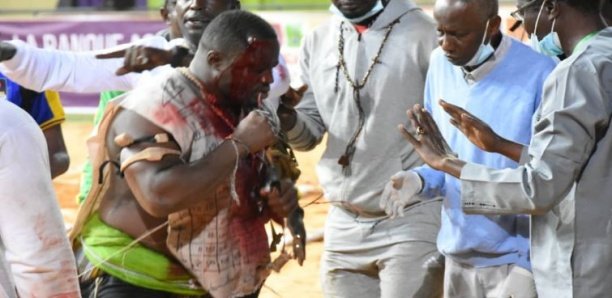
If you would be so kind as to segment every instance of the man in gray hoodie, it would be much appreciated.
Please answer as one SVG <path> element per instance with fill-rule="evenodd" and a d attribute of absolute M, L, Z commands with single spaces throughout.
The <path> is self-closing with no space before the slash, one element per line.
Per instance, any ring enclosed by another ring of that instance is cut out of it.
<path fill-rule="evenodd" d="M 439 200 L 413 201 L 398 208 L 403 217 L 390 217 L 380 203 L 384 187 L 391 176 L 401 170 L 418 166 L 421 162 L 412 149 L 402 144 L 401 137 L 390 131 L 399 121 L 405 121 L 404 109 L 421 101 L 430 52 L 436 47 L 434 24 L 413 2 L 402 0 L 379 1 L 373 0 L 332 0 L 331 11 L 335 14 L 333 18 L 305 38 L 301 57 L 302 81 L 309 87 L 296 107 L 286 96 L 278 111 L 283 126 L 293 147 L 298 150 L 310 150 L 316 146 L 327 132 L 326 150 L 317 168 L 319 180 L 324 189 L 326 198 L 332 203 L 325 228 L 325 246 L 321 264 L 322 287 L 326 297 L 429 297 L 437 295 L 441 289 L 442 267 L 435 241 L 439 226 L 441 204 Z"/>

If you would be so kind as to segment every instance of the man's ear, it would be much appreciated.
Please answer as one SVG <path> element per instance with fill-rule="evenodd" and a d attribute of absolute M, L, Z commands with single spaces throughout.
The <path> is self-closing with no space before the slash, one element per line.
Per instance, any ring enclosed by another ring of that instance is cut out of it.
<path fill-rule="evenodd" d="M 170 15 L 169 14 L 168 10 L 164 7 L 160 9 L 160 14 L 165 23 L 168 24 L 170 23 L 168 15 Z"/>
<path fill-rule="evenodd" d="M 548 14 L 548 20 L 552 22 L 554 20 L 558 18 L 560 14 L 560 2 L 557 0 L 545 0 L 545 9 Z"/>
<path fill-rule="evenodd" d="M 218 71 L 222 69 L 223 67 L 223 58 L 222 54 L 214 50 L 209 50 L 207 53 L 207 60 L 208 64 L 216 70 Z"/>
<path fill-rule="evenodd" d="M 501 21 L 501 17 L 498 15 L 497 15 L 490 19 L 490 23 L 489 27 L 491 31 L 490 30 L 491 35 L 489 36 L 493 36 L 495 34 L 499 33 L 500 29 Z"/>

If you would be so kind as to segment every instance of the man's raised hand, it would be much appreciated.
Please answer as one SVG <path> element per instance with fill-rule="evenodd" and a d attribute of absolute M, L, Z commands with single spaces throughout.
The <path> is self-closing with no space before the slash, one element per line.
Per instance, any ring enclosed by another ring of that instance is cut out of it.
<path fill-rule="evenodd" d="M 411 109 L 407 110 L 407 115 L 413 128 L 415 128 L 416 134 L 414 137 L 407 129 L 404 125 L 400 124 L 398 128 L 406 140 L 413 145 L 413 147 L 423 161 L 433 168 L 439 170 L 443 171 L 455 177 L 459 178 L 465 162 L 458 159 L 456 155 L 451 149 L 443 137 L 431 115 L 418 104 Z"/>
<path fill-rule="evenodd" d="M 252 110 L 243 120 L 242 119 L 234 131 L 233 137 L 244 143 L 249 149 L 251 153 L 260 151 L 277 142 L 277 137 L 272 130 L 266 117 Z"/>
<path fill-rule="evenodd" d="M 138 73 L 158 67 L 163 65 L 170 64 L 173 58 L 173 52 L 170 50 L 165 50 L 153 47 L 148 47 L 139 45 L 135 45 L 128 48 L 106 53 L 96 55 L 96 58 L 101 59 L 117 58 L 124 57 L 124 65 L 116 71 L 116 75 L 123 75 L 132 72 L 136 72 Z"/>
<path fill-rule="evenodd" d="M 472 143 L 482 150 L 489 152 L 495 152 L 495 148 L 499 143 L 501 138 L 484 122 L 462 108 L 447 102 L 441 99 L 438 103 L 451 118 L 450 123 L 460 130 Z"/>
<path fill-rule="evenodd" d="M 280 104 L 277 110 L 277 114 L 280 120 L 282 130 L 287 131 L 294 127 L 297 120 L 296 112 L 294 108 L 301 100 L 308 87 L 307 85 L 303 85 L 297 89 L 290 88 L 285 94 L 281 96 Z"/>
<path fill-rule="evenodd" d="M 509 158 L 518 162 L 520 158 L 523 149 L 523 145 L 505 139 L 494 132 L 489 125 L 484 122 L 467 111 L 455 105 L 449 103 L 441 99 L 439 102 L 440 106 L 446 111 L 451 118 L 450 123 L 456 127 L 475 145 L 483 151 L 499 153 Z"/>
<path fill-rule="evenodd" d="M 303 85 L 296 89 L 289 87 L 288 91 L 283 95 L 281 97 L 281 104 L 285 106 L 286 107 L 294 108 L 301 100 L 305 92 L 307 91 L 308 87 L 307 85 Z"/>

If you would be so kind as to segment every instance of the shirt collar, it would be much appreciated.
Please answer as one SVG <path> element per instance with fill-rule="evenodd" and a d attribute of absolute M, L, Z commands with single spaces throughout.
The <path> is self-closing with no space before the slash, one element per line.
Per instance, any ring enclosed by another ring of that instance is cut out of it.
<path fill-rule="evenodd" d="M 499 45 L 495 51 L 492 57 L 491 57 L 481 65 L 472 71 L 468 71 L 461 67 L 460 68 L 464 74 L 464 78 L 469 85 L 472 85 L 481 80 L 493 70 L 503 59 L 506 55 L 511 45 L 511 38 L 507 36 L 502 34 L 502 38 Z"/>

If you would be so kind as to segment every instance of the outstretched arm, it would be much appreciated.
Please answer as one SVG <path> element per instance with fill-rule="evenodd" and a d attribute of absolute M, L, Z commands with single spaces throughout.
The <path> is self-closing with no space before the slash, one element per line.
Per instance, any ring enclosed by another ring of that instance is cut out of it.
<path fill-rule="evenodd" d="M 0 45 L 0 71 L 10 79 L 27 88 L 40 92 L 50 90 L 84 93 L 102 92 L 108 90 L 131 90 L 139 80 L 140 75 L 132 73 L 124 76 L 118 76 L 114 73 L 123 65 L 123 58 L 107 59 L 96 59 L 95 52 L 84 52 L 80 53 L 74 52 L 40 49 L 19 41 L 3 42 Z M 161 44 L 160 37 L 144 40 L 144 43 L 156 45 Z"/>
<path fill-rule="evenodd" d="M 136 199 L 143 208 L 153 216 L 164 217 L 171 213 L 202 203 L 202 193 L 213 193 L 231 174 L 237 158 L 243 157 L 250 152 L 256 152 L 272 144 L 276 139 L 264 117 L 253 112 L 240 122 L 232 136 L 241 142 L 235 147 L 230 140 L 224 142 L 211 152 L 194 162 L 186 162 L 176 155 L 167 155 L 160 161 L 143 161 L 135 162 L 125 169 L 125 178 Z M 126 133 L 135 139 L 166 132 L 135 113 L 128 110 L 123 110 L 117 116 L 112 125 L 110 134 L 107 139 L 107 145 L 111 156 L 134 154 L 152 146 L 179 150 L 178 145 L 174 142 L 134 145 L 122 150 L 114 142 L 114 137 L 122 133 Z M 237 156 L 235 149 L 239 151 Z"/>
<path fill-rule="evenodd" d="M 426 163 L 435 168 L 461 179 L 463 210 L 467 213 L 498 214 L 544 214 L 558 204 L 570 191 L 589 160 L 602 134 L 608 127 L 610 118 L 608 101 L 609 92 L 591 69 L 576 67 L 559 71 L 557 80 L 549 80 L 544 86 L 546 100 L 542 101 L 540 120 L 535 124 L 533 137 L 529 147 L 529 161 L 515 169 L 492 169 L 474 164 L 469 164 L 450 155 L 430 116 L 418 106 L 408 112 L 412 125 L 416 127 L 421 127 L 422 133 L 416 136 L 410 134 L 402 127 L 402 133 Z"/>
<path fill-rule="evenodd" d="M 489 125 L 484 122 L 462 108 L 440 99 L 439 104 L 447 113 L 451 118 L 450 123 L 456 127 L 475 145 L 483 151 L 498 153 L 503 155 L 519 163 L 521 156 L 521 154 L 524 149 L 523 145 L 501 137 L 492 130 Z"/>
<path fill-rule="evenodd" d="M 407 128 L 400 124 L 398 128 L 406 140 L 412 144 L 415 150 L 426 164 L 437 170 L 445 172 L 457 178 L 461 176 L 461 170 L 465 164 L 465 162 L 457 158 L 443 137 L 431 115 L 423 108 L 418 104 L 407 111 L 407 115 L 416 133 L 414 136 L 409 132 Z"/>

